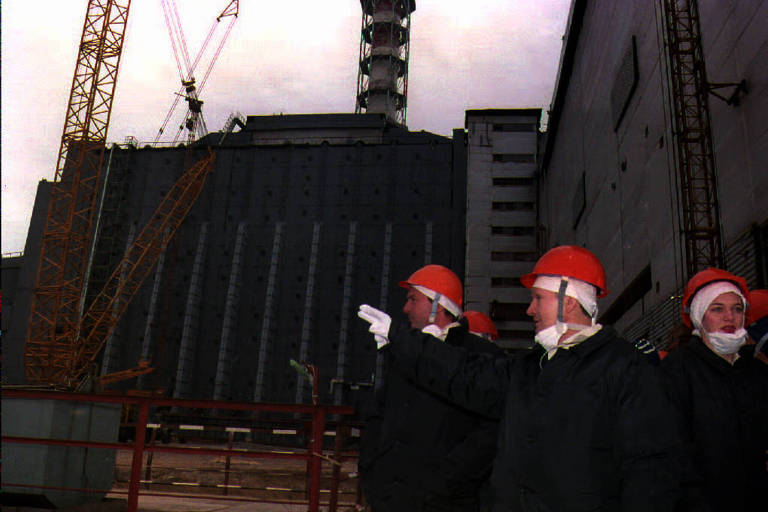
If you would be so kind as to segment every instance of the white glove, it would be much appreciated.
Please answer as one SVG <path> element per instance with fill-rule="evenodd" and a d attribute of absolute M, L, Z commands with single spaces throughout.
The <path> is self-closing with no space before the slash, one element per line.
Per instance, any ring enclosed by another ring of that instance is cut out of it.
<path fill-rule="evenodd" d="M 391 323 L 391 317 L 386 313 L 371 306 L 363 303 L 359 308 L 358 315 L 360 318 L 370 323 L 369 332 L 373 333 L 377 344 L 377 349 L 380 349 L 384 346 L 389 343 L 388 334 Z"/>

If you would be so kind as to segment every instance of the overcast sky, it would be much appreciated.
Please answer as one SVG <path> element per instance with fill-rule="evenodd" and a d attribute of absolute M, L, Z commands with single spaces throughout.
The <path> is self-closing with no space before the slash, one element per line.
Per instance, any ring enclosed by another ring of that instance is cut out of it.
<path fill-rule="evenodd" d="M 412 15 L 407 120 L 409 129 L 451 135 L 452 129 L 464 127 L 464 110 L 486 108 L 548 108 L 554 86 L 570 0 L 418 0 Z M 221 129 L 231 112 L 253 115 L 354 112 L 361 19 L 360 0 L 298 0 L 286 1 L 240 0 L 240 15 L 202 94 L 204 115 L 210 131 Z M 87 0 L 5 0 L 2 9 L 2 253 L 23 250 L 38 180 L 53 179 Z M 159 0 L 133 0 L 108 135 L 109 142 L 122 142 L 130 135 L 145 143 L 153 141 L 173 101 L 179 78 Z M 190 55 L 196 55 L 213 21 L 230 0 L 176 0 Z M 170 126 L 177 126 L 183 113 L 180 107 Z"/>

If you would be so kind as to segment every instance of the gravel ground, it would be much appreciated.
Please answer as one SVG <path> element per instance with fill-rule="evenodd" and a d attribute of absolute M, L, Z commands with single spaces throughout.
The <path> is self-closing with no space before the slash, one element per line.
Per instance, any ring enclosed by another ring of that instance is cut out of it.
<path fill-rule="evenodd" d="M 220 456 L 155 453 L 152 460 L 150 477 L 152 484 L 142 484 L 139 501 L 139 512 L 307 512 L 306 491 L 306 462 L 276 459 L 231 458 L 229 485 L 238 485 L 242 488 L 230 488 L 228 494 L 231 500 L 214 499 L 218 496 L 224 497 L 225 457 Z M 115 468 L 115 485 L 103 502 L 59 510 L 63 512 L 125 512 L 132 453 L 122 450 L 117 457 Z M 344 461 L 341 466 L 338 504 L 337 511 L 344 512 L 356 510 L 358 484 L 356 459 Z M 322 464 L 321 491 L 321 511 L 327 511 L 333 464 L 325 459 Z M 242 443 L 236 444 L 234 448 L 264 451 L 286 449 Z M 3 512 L 42 512 L 49 509 L 3 506 Z M 169 444 L 164 446 L 223 448 L 219 446 L 186 444 Z M 236 501 L 237 498 L 267 500 L 272 502 L 254 502 Z M 175 496 L 148 496 L 141 493 L 170 494 Z M 146 453 L 141 478 L 146 479 Z M 332 457 L 333 453 L 325 450 L 324 456 Z M 201 498 L 184 497 L 193 493 Z"/>

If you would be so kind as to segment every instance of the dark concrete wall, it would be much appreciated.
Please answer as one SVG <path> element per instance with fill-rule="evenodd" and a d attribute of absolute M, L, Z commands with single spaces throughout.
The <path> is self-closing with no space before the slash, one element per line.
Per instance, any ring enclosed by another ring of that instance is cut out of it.
<path fill-rule="evenodd" d="M 159 292 L 152 307 L 153 271 L 118 325 L 113 344 L 110 372 L 136 365 L 147 333 L 152 337 L 151 353 L 157 372 L 142 379 L 141 387 L 164 387 L 170 396 L 174 393 L 193 268 L 203 224 L 208 226 L 199 305 L 193 313 L 196 317 L 193 385 L 183 395 L 204 398 L 213 397 L 225 317 L 229 314 L 233 327 L 230 339 L 230 377 L 224 398 L 252 401 L 259 358 L 275 232 L 279 224 L 282 230 L 266 356 L 263 400 L 293 402 L 301 382 L 288 360 L 300 358 L 303 328 L 309 327 L 307 359 L 320 367 L 322 400 L 330 401 L 330 380 L 342 373 L 346 382 L 369 382 L 375 366 L 375 346 L 366 324 L 355 316 L 360 302 L 380 306 L 383 285 L 386 278 L 385 308 L 398 318 L 406 294 L 396 283 L 427 262 L 449 265 L 463 278 L 466 164 L 463 135 L 455 140 L 431 134 L 402 132 L 376 144 L 233 145 L 218 149 L 215 166 L 202 193 L 165 254 Z M 133 229 L 136 235 L 180 173 L 185 149 L 119 149 L 113 154 L 108 195 L 113 198 L 104 210 L 97 259 L 106 268 L 114 268 Z M 245 231 L 240 256 L 238 295 L 226 309 L 238 229 L 243 222 Z M 313 233 L 317 222 L 320 227 L 314 274 L 310 274 Z M 311 308 L 307 309 L 307 282 L 314 277 Z M 337 354 L 345 346 L 346 358 L 340 366 Z M 386 225 L 391 224 L 391 244 L 387 246 Z M 305 325 L 305 312 L 310 311 L 311 322 Z M 346 394 L 342 401 L 354 401 L 354 396 Z M 93 280 L 93 289 L 100 289 L 99 280 Z M 389 268 L 382 268 L 389 252 Z"/>
<path fill-rule="evenodd" d="M 3 335 L 2 350 L 3 356 L 2 383 L 12 385 L 26 384 L 24 365 L 24 346 L 26 338 L 33 290 L 38 268 L 42 237 L 46 219 L 52 183 L 44 180 L 39 182 L 23 256 L 12 265 L 18 269 L 13 271 L 16 275 L 15 282 L 7 283 L 5 269 L 3 273 L 3 300 L 2 325 Z M 3 268 L 7 263 L 3 262 Z"/>

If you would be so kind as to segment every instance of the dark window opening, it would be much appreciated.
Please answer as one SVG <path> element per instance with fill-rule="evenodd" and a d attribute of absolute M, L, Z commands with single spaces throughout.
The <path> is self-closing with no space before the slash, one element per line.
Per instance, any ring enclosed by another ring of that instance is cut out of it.
<path fill-rule="evenodd" d="M 493 321 L 527 321 L 531 319 L 526 313 L 528 307 L 528 303 L 519 303 L 497 302 L 495 301 L 490 304 L 489 315 Z"/>
<path fill-rule="evenodd" d="M 493 131 L 504 132 L 530 132 L 536 130 L 536 123 L 497 123 L 493 125 Z"/>
<path fill-rule="evenodd" d="M 535 227 L 521 226 L 491 226 L 491 232 L 493 235 L 516 236 L 535 236 Z"/>
<path fill-rule="evenodd" d="M 636 37 L 633 35 L 630 40 L 629 44 L 624 53 L 614 79 L 610 94 L 610 101 L 613 125 L 614 131 L 617 131 L 637 87 L 639 79 L 638 65 L 636 45 Z"/>
<path fill-rule="evenodd" d="M 491 251 L 491 261 L 510 261 L 533 262 L 537 261 L 538 257 L 538 252 L 512 251 Z"/>
<path fill-rule="evenodd" d="M 572 203 L 573 223 L 573 228 L 575 230 L 586 208 L 586 189 L 585 172 L 582 172 L 580 179 L 576 187 Z"/>
<path fill-rule="evenodd" d="M 600 322 L 604 324 L 613 324 L 618 320 L 636 303 L 643 298 L 644 295 L 651 290 L 653 286 L 652 281 L 651 268 L 648 264 L 622 292 L 615 300 L 611 306 L 600 318 Z"/>
<path fill-rule="evenodd" d="M 493 186 L 503 187 L 526 186 L 532 186 L 534 182 L 532 177 L 502 177 L 498 178 L 493 178 Z"/>
<path fill-rule="evenodd" d="M 508 153 L 502 154 L 493 154 L 493 162 L 514 163 L 535 163 L 535 154 Z"/>
<path fill-rule="evenodd" d="M 492 210 L 503 211 L 534 211 L 534 202 L 526 201 L 508 201 L 504 202 L 498 201 L 500 202 L 492 202 Z"/>
<path fill-rule="evenodd" d="M 491 277 L 491 288 L 518 288 L 523 287 L 519 277 Z"/>

